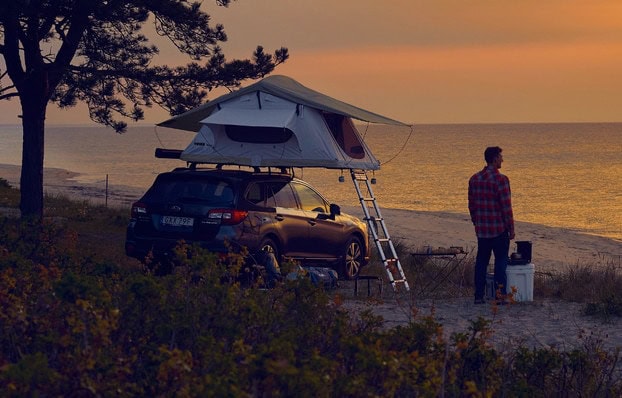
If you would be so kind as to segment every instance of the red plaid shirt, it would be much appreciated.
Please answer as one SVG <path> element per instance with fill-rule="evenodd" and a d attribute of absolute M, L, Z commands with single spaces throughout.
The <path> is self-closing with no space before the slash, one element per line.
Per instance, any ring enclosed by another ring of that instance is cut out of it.
<path fill-rule="evenodd" d="M 502 234 L 505 230 L 512 236 L 514 232 L 514 225 L 511 201 L 511 195 L 509 179 L 494 167 L 485 167 L 483 170 L 473 175 L 469 181 L 468 200 L 471 219 L 475 226 L 476 234 L 478 238 L 492 238 Z"/>

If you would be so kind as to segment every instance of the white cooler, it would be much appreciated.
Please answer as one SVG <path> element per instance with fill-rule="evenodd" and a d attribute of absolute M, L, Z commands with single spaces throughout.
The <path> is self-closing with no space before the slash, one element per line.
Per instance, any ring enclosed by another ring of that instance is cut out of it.
<path fill-rule="evenodd" d="M 513 298 L 517 301 L 533 301 L 534 279 L 535 267 L 533 263 L 522 265 L 508 265 L 506 270 L 507 282 L 506 292 L 510 293 L 513 286 L 517 290 Z"/>

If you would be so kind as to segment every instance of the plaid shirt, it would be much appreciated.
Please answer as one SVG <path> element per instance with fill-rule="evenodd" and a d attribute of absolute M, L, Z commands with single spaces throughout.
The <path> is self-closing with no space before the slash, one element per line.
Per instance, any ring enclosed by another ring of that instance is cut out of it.
<path fill-rule="evenodd" d="M 478 238 L 492 238 L 498 236 L 506 231 L 510 234 L 514 234 L 514 225 L 511 201 L 511 195 L 509 179 L 495 168 L 487 166 L 481 171 L 473 175 L 469 180 L 468 201 L 469 210 L 472 222 L 475 226 L 475 231 Z"/>

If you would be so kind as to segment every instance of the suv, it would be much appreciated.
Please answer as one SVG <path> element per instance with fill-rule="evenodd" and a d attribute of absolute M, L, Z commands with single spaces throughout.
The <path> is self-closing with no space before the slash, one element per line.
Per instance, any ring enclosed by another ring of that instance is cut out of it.
<path fill-rule="evenodd" d="M 154 183 L 139 201 L 132 205 L 130 222 L 127 229 L 125 249 L 127 255 L 144 261 L 149 253 L 157 260 L 166 260 L 179 240 L 198 244 L 212 252 L 227 252 L 227 246 L 237 248 L 246 247 L 251 255 L 261 250 L 273 253 L 277 260 L 290 259 L 298 261 L 303 265 L 320 265 L 335 268 L 341 278 L 350 279 L 357 276 L 360 270 L 369 260 L 367 225 L 359 219 L 341 212 L 338 205 L 331 204 L 309 184 L 286 173 L 265 172 L 238 170 L 225 170 L 219 167 L 210 169 L 181 168 L 158 175 Z"/>

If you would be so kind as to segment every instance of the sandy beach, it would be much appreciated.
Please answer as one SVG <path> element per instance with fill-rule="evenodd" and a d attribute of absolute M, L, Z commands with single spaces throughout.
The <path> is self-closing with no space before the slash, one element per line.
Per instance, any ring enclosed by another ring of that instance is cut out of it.
<path fill-rule="evenodd" d="M 532 261 L 539 271 L 546 272 L 562 271 L 569 267 L 579 265 L 603 265 L 612 260 L 622 261 L 622 242 L 602 237 L 579 233 L 570 230 L 517 221 L 515 227 L 517 241 L 531 241 L 533 246 Z M 459 246 L 469 250 L 475 249 L 477 243 L 472 223 L 466 214 L 434 212 L 424 212 L 394 209 L 380 209 L 392 239 L 415 249 L 429 246 L 433 248 Z M 362 215 L 362 209 L 344 206 L 343 210 L 352 214 Z M 516 250 L 515 244 L 511 243 L 510 251 Z"/>
<path fill-rule="evenodd" d="M 621 321 L 616 319 L 609 324 L 581 315 L 582 304 L 538 299 L 495 308 L 489 305 L 474 306 L 471 297 L 442 300 L 424 300 L 417 302 L 396 297 L 388 287 L 380 300 L 348 300 L 345 305 L 353 311 L 369 308 L 375 313 L 384 317 L 387 328 L 406 323 L 416 312 L 419 316 L 431 314 L 442 323 L 446 334 L 467 331 L 470 321 L 481 315 L 492 322 L 493 335 L 491 342 L 501 348 L 515 345 L 522 342 L 535 347 L 555 347 L 562 349 L 593 343 L 602 340 L 603 345 L 608 348 L 622 347 Z M 537 272 L 562 272 L 570 267 L 581 265 L 599 266 L 610 264 L 622 267 L 622 242 L 614 240 L 536 224 L 516 222 L 516 240 L 532 241 L 533 247 L 533 262 Z M 474 250 L 476 242 L 472 225 L 467 215 L 437 212 L 424 212 L 381 208 L 382 215 L 393 240 L 415 250 L 426 246 L 437 247 L 461 246 L 468 251 Z M 76 183 L 74 173 L 59 169 L 46 169 L 44 176 L 44 190 L 51 194 L 61 194 L 102 204 L 107 199 L 104 187 Z M 113 186 L 108 189 L 108 206 L 127 207 L 143 193 L 138 188 Z M 0 164 L 0 176 L 14 186 L 19 186 L 19 166 Z M 342 211 L 361 216 L 362 210 L 356 207 L 343 207 Z M 349 294 L 352 287 L 350 283 L 344 283 L 343 290 Z"/>
<path fill-rule="evenodd" d="M 406 324 L 412 320 L 420 319 L 425 316 L 432 316 L 442 325 L 444 337 L 448 338 L 454 333 L 467 333 L 472 321 L 480 317 L 489 321 L 492 332 L 488 341 L 498 349 L 511 351 L 513 347 L 521 345 L 532 348 L 554 348 L 561 351 L 577 348 L 598 346 L 608 350 L 622 349 L 622 320 L 614 317 L 609 323 L 582 314 L 583 304 L 558 300 L 538 299 L 531 302 L 518 302 L 510 305 L 498 306 L 492 304 L 474 305 L 471 297 L 439 300 L 427 300 L 415 301 L 391 298 L 392 292 L 383 293 L 383 300 L 353 301 L 345 300 L 344 305 L 350 312 L 359 312 L 368 308 L 376 315 L 383 316 L 384 326 L 388 328 Z"/>

